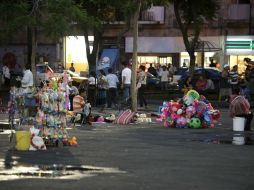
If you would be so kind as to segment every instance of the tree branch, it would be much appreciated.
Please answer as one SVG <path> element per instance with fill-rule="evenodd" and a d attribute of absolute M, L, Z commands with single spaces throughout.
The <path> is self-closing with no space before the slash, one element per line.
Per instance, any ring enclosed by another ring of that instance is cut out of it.
<path fill-rule="evenodd" d="M 173 1 L 174 5 L 174 10 L 177 22 L 179 25 L 181 31 L 183 35 L 181 36 L 183 36 L 183 40 L 186 47 L 187 52 L 190 48 L 190 44 L 188 38 L 188 25 L 185 26 L 182 21 L 179 10 L 180 4 L 182 2 L 177 1 L 179 0 L 175 0 Z"/>

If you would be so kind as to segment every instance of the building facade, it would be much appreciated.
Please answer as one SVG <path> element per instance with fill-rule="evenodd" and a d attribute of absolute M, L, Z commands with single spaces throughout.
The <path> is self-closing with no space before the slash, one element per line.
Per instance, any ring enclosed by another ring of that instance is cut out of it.
<path fill-rule="evenodd" d="M 205 62 L 204 66 L 208 67 L 211 59 L 220 64 L 221 65 L 228 63 L 231 67 L 237 63 L 240 67 L 240 72 L 244 71 L 244 65 L 243 61 L 244 57 L 248 57 L 254 60 L 254 54 L 252 46 L 254 29 L 254 15 L 253 0 L 221 0 L 220 3 L 220 9 L 218 13 L 217 19 L 212 22 L 208 23 L 204 26 L 200 35 L 200 40 L 212 43 L 217 50 L 215 51 L 209 50 L 209 52 L 205 52 Z M 150 9 L 140 13 L 138 45 L 138 61 L 142 64 L 158 63 L 163 64 L 173 63 L 175 66 L 180 67 L 184 64 L 189 64 L 189 57 L 182 39 L 182 35 L 175 18 L 173 6 L 166 7 L 154 6 Z M 123 22 L 113 22 L 110 28 L 104 33 L 104 45 L 107 46 L 114 44 L 114 40 L 123 27 Z M 123 43 L 124 51 L 128 58 L 131 58 L 133 41 L 131 30 L 125 36 Z M 201 65 L 201 53 L 196 52 L 196 61 L 198 65 Z"/>
<path fill-rule="evenodd" d="M 240 67 L 239 72 L 244 71 L 244 65 L 243 58 L 248 57 L 254 60 L 254 6 L 254 0 L 220 0 L 220 9 L 216 20 L 206 24 L 203 28 L 200 36 L 200 40 L 208 42 L 214 45 L 220 51 L 210 51 L 204 53 L 204 66 L 208 67 L 211 59 L 222 65 L 228 63 L 231 67 L 237 63 Z M 178 67 L 189 64 L 189 57 L 184 45 L 181 32 L 176 21 L 174 13 L 173 6 L 166 7 L 160 6 L 154 6 L 149 9 L 140 13 L 139 26 L 138 49 L 138 60 L 140 64 L 157 64 L 155 63 L 166 64 L 171 63 Z M 83 65 L 80 70 L 87 69 L 87 62 L 84 57 L 85 51 L 85 46 L 78 45 L 81 40 L 84 44 L 84 38 L 66 37 L 56 43 L 50 40 L 45 38 L 42 34 L 38 33 L 38 44 L 37 53 L 38 61 L 48 62 L 52 67 L 57 62 L 62 62 L 67 68 L 71 62 Z M 1 62 L 6 53 L 12 52 L 16 57 L 17 63 L 23 66 L 27 61 L 27 37 L 17 36 L 13 40 L 12 45 L 6 46 L 0 46 L 0 60 Z M 116 17 L 116 21 L 109 24 L 105 25 L 105 31 L 103 35 L 103 41 L 101 51 L 106 48 L 113 48 L 120 47 L 116 45 L 118 34 L 124 29 L 125 25 L 121 18 Z M 133 41 L 131 28 L 123 37 L 120 43 L 121 55 L 121 59 L 131 59 Z M 201 66 L 202 57 L 201 53 L 196 52 L 196 63 Z M 68 44 L 73 44 L 78 47 L 78 50 L 72 51 L 74 49 Z M 73 38 L 76 42 L 67 41 Z M 81 33 L 74 35 L 83 35 Z"/>

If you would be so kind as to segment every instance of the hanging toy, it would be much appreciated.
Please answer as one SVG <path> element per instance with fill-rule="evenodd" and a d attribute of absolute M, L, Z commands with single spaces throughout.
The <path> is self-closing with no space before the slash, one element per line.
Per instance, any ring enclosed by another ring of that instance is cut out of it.
<path fill-rule="evenodd" d="M 56 81 L 54 80 L 52 80 L 52 88 L 55 92 L 58 88 L 58 86 Z"/>

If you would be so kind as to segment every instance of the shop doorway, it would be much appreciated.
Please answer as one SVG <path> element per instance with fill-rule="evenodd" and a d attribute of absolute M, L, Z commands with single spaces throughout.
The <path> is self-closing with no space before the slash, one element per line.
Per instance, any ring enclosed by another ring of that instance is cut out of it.
<path fill-rule="evenodd" d="M 254 55 L 230 55 L 229 58 L 229 62 L 230 68 L 231 70 L 234 65 L 238 65 L 238 73 L 241 74 L 245 72 L 246 67 L 246 63 L 244 62 L 244 58 L 250 58 L 253 62 L 254 60 Z"/>
<path fill-rule="evenodd" d="M 89 70 L 88 62 L 87 58 L 86 49 L 86 45 L 85 41 L 84 36 L 66 36 L 65 39 L 65 66 L 67 70 L 71 65 L 71 63 L 74 63 L 75 71 L 75 72 L 80 73 L 81 71 L 88 72 Z M 89 36 L 89 41 L 93 42 L 94 39 L 93 36 Z M 92 47 L 90 44 L 90 51 L 92 51 Z"/>

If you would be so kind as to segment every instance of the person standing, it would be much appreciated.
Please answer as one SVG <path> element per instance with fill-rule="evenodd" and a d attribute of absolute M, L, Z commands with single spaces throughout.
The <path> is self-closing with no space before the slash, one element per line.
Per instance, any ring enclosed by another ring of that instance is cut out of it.
<path fill-rule="evenodd" d="M 161 73 L 160 71 L 161 83 L 161 90 L 167 90 L 167 86 L 169 77 L 169 72 L 166 68 L 166 66 L 163 66 L 162 69 Z"/>
<path fill-rule="evenodd" d="M 88 102 L 92 105 L 90 106 L 95 106 L 96 104 L 96 89 L 97 83 L 96 74 L 93 70 L 92 72 L 91 70 L 90 75 L 88 79 Z"/>
<path fill-rule="evenodd" d="M 24 75 L 21 81 L 21 85 L 23 88 L 32 87 L 34 83 L 33 80 L 33 74 L 30 69 L 30 65 L 28 64 L 26 64 L 25 67 L 26 70 L 24 71 Z"/>
<path fill-rule="evenodd" d="M 142 66 L 139 67 L 139 71 L 137 79 L 139 86 L 138 91 L 138 95 L 139 99 L 140 107 L 144 107 L 143 106 L 144 103 L 146 110 L 147 108 L 147 102 L 144 96 L 144 92 L 146 87 L 146 81 L 147 77 L 145 71 L 145 66 L 140 65 Z"/>
<path fill-rule="evenodd" d="M 70 71 L 75 72 L 74 63 L 71 63 L 71 67 L 69 69 Z"/>
<path fill-rule="evenodd" d="M 241 88 L 237 87 L 233 89 L 232 93 L 233 93 L 230 98 L 229 112 L 231 117 L 244 117 L 246 120 L 244 130 L 246 131 L 250 131 L 251 129 L 251 122 L 253 118 L 253 114 L 250 109 L 250 104 L 246 98 L 244 96 L 240 95 L 240 89 Z"/>
<path fill-rule="evenodd" d="M 220 83 L 219 100 L 220 102 L 221 100 L 221 98 L 225 97 L 227 101 L 228 99 L 229 101 L 229 97 L 232 93 L 231 84 L 230 86 L 229 77 L 229 71 L 230 69 L 228 64 L 225 64 L 223 67 L 223 69 L 221 73 Z"/>
<path fill-rule="evenodd" d="M 131 78 L 131 74 L 132 72 L 130 68 L 129 68 L 127 63 L 125 62 L 123 63 L 124 69 L 122 71 L 122 81 L 121 88 L 123 89 L 124 93 L 124 99 L 127 100 L 128 100 L 130 96 L 130 92 Z"/>
<path fill-rule="evenodd" d="M 108 108 L 111 108 L 112 101 L 113 102 L 115 107 L 117 106 L 117 85 L 119 82 L 118 78 L 114 73 L 113 75 L 113 71 L 112 68 L 109 68 L 108 71 L 108 75 L 105 77 L 107 77 L 108 85 Z"/>
<path fill-rule="evenodd" d="M 103 70 L 99 70 L 98 87 L 98 104 L 101 108 L 101 111 L 103 111 L 106 105 L 106 97 L 108 85 L 108 81 L 105 73 Z"/>
<path fill-rule="evenodd" d="M 9 65 L 4 65 L 2 69 L 3 69 L 4 83 L 5 85 L 9 87 L 10 83 L 10 70 L 8 66 Z"/>
<path fill-rule="evenodd" d="M 156 77 L 157 77 L 157 73 L 155 67 L 154 69 L 153 64 L 150 64 L 150 67 L 148 68 L 148 72 L 155 76 Z"/>
<path fill-rule="evenodd" d="M 171 63 L 168 65 L 168 69 L 170 77 L 174 78 L 173 77 L 173 76 L 176 71 L 176 67 L 172 64 Z"/>
<path fill-rule="evenodd" d="M 229 73 L 229 79 L 231 86 L 233 92 L 234 88 L 237 88 L 238 86 L 239 79 L 238 70 L 238 66 L 236 65 L 234 65 L 232 69 Z"/>

